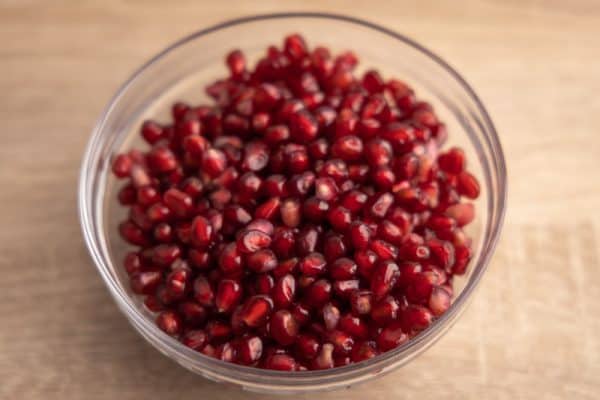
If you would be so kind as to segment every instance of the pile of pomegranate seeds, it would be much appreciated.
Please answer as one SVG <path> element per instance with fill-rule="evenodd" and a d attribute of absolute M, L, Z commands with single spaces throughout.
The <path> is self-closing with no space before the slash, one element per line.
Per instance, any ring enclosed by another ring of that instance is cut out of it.
<path fill-rule="evenodd" d="M 325 47 L 308 48 L 301 35 L 287 36 L 282 50 L 272 45 L 251 71 L 241 51 L 232 51 L 225 60 L 231 75 L 206 87 L 215 104 L 194 106 L 178 102 L 172 106 L 173 123 L 166 125 L 147 120 L 141 128 L 141 134 L 151 147 L 146 153 L 136 150 L 115 157 L 112 170 L 117 177 L 129 180 L 117 195 L 121 204 L 129 207 L 129 218 L 119 226 L 123 239 L 140 249 L 130 252 L 123 261 L 134 293 L 145 296 L 145 306 L 157 314 L 157 326 L 194 350 L 226 361 L 263 368 L 292 371 L 331 368 L 365 360 L 405 343 L 447 310 L 453 296 L 452 276 L 463 274 L 471 256 L 471 241 L 461 229 L 474 219 L 474 205 L 460 200 L 478 198 L 480 184 L 466 169 L 465 153 L 457 147 L 438 154 L 447 132 L 428 103 L 417 100 L 412 89 L 400 80 L 385 80 L 373 69 L 358 78 L 353 72 L 359 60 L 351 51 L 334 56 Z"/>

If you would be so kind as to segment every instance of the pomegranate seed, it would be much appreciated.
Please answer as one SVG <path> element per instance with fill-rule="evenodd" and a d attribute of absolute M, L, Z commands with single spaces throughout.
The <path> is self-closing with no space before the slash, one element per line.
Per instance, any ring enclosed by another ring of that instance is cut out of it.
<path fill-rule="evenodd" d="M 305 301 L 310 305 L 314 307 L 319 307 L 326 303 L 331 298 L 332 287 L 330 282 L 324 279 L 321 279 L 316 281 L 305 290 Z"/>
<path fill-rule="evenodd" d="M 348 258 L 339 258 L 329 266 L 329 272 L 332 278 L 338 280 L 346 280 L 354 278 L 356 274 L 357 268 L 356 263 L 352 260 Z"/>
<path fill-rule="evenodd" d="M 403 328 L 406 332 L 413 331 L 421 331 L 427 328 L 431 324 L 433 317 L 431 312 L 426 308 L 422 306 L 416 306 L 412 305 L 403 310 L 401 318 L 402 320 Z"/>
<path fill-rule="evenodd" d="M 234 50 L 228 54 L 226 58 L 226 62 L 232 76 L 239 76 L 245 71 L 245 67 L 246 63 L 245 58 L 243 54 L 240 50 Z"/>
<path fill-rule="evenodd" d="M 133 292 L 137 294 L 150 294 L 154 292 L 160 283 L 162 277 L 160 271 L 147 271 L 133 274 L 130 279 L 130 285 Z"/>
<path fill-rule="evenodd" d="M 178 164 L 175 156 L 172 151 L 167 148 L 163 147 L 156 147 L 150 151 L 147 157 L 148 164 L 151 169 L 157 172 L 163 173 L 172 171 L 176 169 Z"/>
<path fill-rule="evenodd" d="M 267 272 L 272 270 L 276 268 L 278 264 L 277 259 L 273 251 L 267 249 L 263 249 L 248 255 L 246 260 L 246 264 L 248 268 L 255 272 L 260 273 Z"/>
<path fill-rule="evenodd" d="M 403 332 L 402 328 L 402 324 L 398 322 L 392 322 L 383 329 L 377 338 L 377 345 L 381 351 L 387 351 L 397 347 L 407 342 L 409 338 L 407 334 Z"/>
<path fill-rule="evenodd" d="M 332 304 L 328 302 L 322 309 L 323 319 L 325 326 L 326 330 L 334 330 L 337 326 L 340 319 L 340 313 L 339 309 Z"/>
<path fill-rule="evenodd" d="M 262 355 L 263 351 L 263 343 L 260 337 L 256 336 L 251 336 L 243 339 L 241 341 L 237 347 L 237 358 L 240 363 L 247 365 L 251 365 L 259 361 Z"/>
<path fill-rule="evenodd" d="M 358 362 L 366 360 L 374 357 L 379 354 L 375 349 L 375 344 L 371 342 L 360 342 L 355 344 L 352 350 L 351 357 L 352 362 Z"/>
<path fill-rule="evenodd" d="M 195 280 L 193 284 L 194 297 L 196 301 L 200 304 L 204 306 L 212 306 L 214 302 L 214 292 L 210 283 L 204 276 L 198 276 Z"/>
<path fill-rule="evenodd" d="M 157 326 L 164 332 L 171 336 L 177 335 L 181 332 L 182 328 L 182 323 L 181 319 L 175 312 L 171 311 L 162 311 L 158 316 L 156 320 Z"/>
<path fill-rule="evenodd" d="M 279 310 L 272 315 L 270 322 L 270 334 L 278 343 L 284 346 L 290 345 L 294 343 L 298 332 L 298 326 L 291 313 L 286 310 Z"/>
<path fill-rule="evenodd" d="M 399 306 L 398 302 L 391 296 L 388 296 L 373 305 L 371 312 L 371 318 L 376 324 L 380 325 L 384 325 L 389 322 L 396 319 L 398 314 Z"/>
<path fill-rule="evenodd" d="M 129 156 L 125 154 L 120 154 L 114 159 L 112 166 L 112 173 L 119 178 L 125 178 L 130 175 L 133 162 Z"/>
<path fill-rule="evenodd" d="M 360 290 L 362 291 L 357 291 L 351 294 L 350 301 L 351 307 L 354 314 L 359 315 L 365 315 L 370 313 L 372 308 L 372 302 L 373 292 L 366 290 Z"/>
<path fill-rule="evenodd" d="M 144 246 L 149 245 L 150 241 L 144 232 L 140 228 L 130 221 L 125 222 L 120 224 L 119 229 L 120 234 L 125 240 L 131 244 L 140 246 Z"/>
<path fill-rule="evenodd" d="M 301 216 L 300 215 L 300 202 L 296 199 L 287 199 L 282 202 L 281 209 L 281 219 L 285 225 L 292 228 L 297 227 L 300 223 Z"/>
<path fill-rule="evenodd" d="M 240 285 L 235 281 L 228 279 L 220 281 L 217 291 L 215 299 L 215 304 L 217 312 L 224 313 L 228 313 L 232 311 L 235 307 L 240 299 L 242 294 L 242 290 Z"/>
<path fill-rule="evenodd" d="M 356 262 L 359 275 L 364 278 L 370 279 L 373 271 L 378 260 L 378 257 L 376 253 L 370 250 L 364 250 L 360 251 L 357 251 L 354 256 Z"/>
<path fill-rule="evenodd" d="M 285 354 L 274 354 L 266 359 L 265 368 L 274 370 L 283 371 L 294 371 L 298 369 L 298 366 L 294 358 L 289 355 Z"/>
<path fill-rule="evenodd" d="M 142 124 L 141 131 L 141 135 L 151 146 L 163 138 L 164 134 L 164 128 L 157 123 L 153 121 L 146 121 Z"/>
<path fill-rule="evenodd" d="M 220 254 L 219 259 L 219 266 L 223 272 L 228 273 L 235 272 L 241 270 L 242 266 L 242 257 L 236 243 L 228 243 L 223 249 Z"/>
<path fill-rule="evenodd" d="M 196 351 L 201 351 L 207 343 L 207 337 L 206 333 L 202 330 L 190 330 L 183 335 L 182 342 L 184 345 Z"/>
<path fill-rule="evenodd" d="M 272 297 L 276 308 L 285 308 L 289 306 L 293 301 L 296 288 L 296 282 L 294 278 L 291 274 L 286 274 L 278 279 L 272 291 Z"/>
<path fill-rule="evenodd" d="M 328 220 L 333 227 L 335 229 L 339 232 L 342 232 L 349 228 L 352 220 L 352 216 L 349 210 L 344 207 L 340 206 L 336 206 L 329 211 L 327 215 Z"/>
<path fill-rule="evenodd" d="M 323 255 L 319 253 L 314 252 L 309 254 L 305 257 L 299 262 L 299 268 L 300 272 L 306 275 L 310 276 L 314 276 L 322 274 L 325 270 L 327 264 L 325 259 Z"/>
<path fill-rule="evenodd" d="M 178 309 L 184 320 L 187 327 L 188 326 L 197 327 L 203 325 L 207 317 L 207 312 L 205 308 L 193 301 L 188 301 L 186 302 L 180 303 Z"/>
<path fill-rule="evenodd" d="M 273 308 L 273 301 L 269 296 L 259 295 L 250 298 L 245 304 L 242 314 L 242 320 L 248 326 L 256 328 L 264 324 L 270 315 Z"/>
<path fill-rule="evenodd" d="M 445 214 L 449 217 L 455 220 L 457 225 L 460 227 L 462 227 L 472 222 L 475 216 L 475 206 L 471 203 L 459 203 L 451 206 L 446 209 Z"/>
<path fill-rule="evenodd" d="M 268 247 L 271 243 L 271 237 L 263 232 L 258 230 L 244 230 L 240 235 L 237 241 L 237 247 L 240 252 L 245 253 L 252 253 L 264 248 Z"/>
<path fill-rule="evenodd" d="M 313 369 L 324 369 L 333 368 L 334 365 L 333 356 L 334 345 L 330 343 L 326 343 L 321 346 L 321 349 L 317 356 L 313 359 L 311 365 Z"/>
<path fill-rule="evenodd" d="M 434 316 L 439 316 L 446 312 L 450 306 L 451 302 L 451 296 L 444 288 L 440 287 L 436 287 L 432 289 L 428 304 L 430 309 Z"/>
<path fill-rule="evenodd" d="M 314 117 L 307 111 L 303 110 L 292 114 L 289 123 L 291 127 L 291 137 L 294 141 L 302 143 L 307 143 L 315 139 L 316 139 L 318 131 L 318 124 Z"/>
<path fill-rule="evenodd" d="M 351 136 L 344 136 L 337 139 L 332 145 L 331 152 L 333 156 L 341 159 L 347 161 L 354 161 L 358 160 L 362 156 L 363 150 L 363 144 L 361 139 L 357 136 Z"/>
<path fill-rule="evenodd" d="M 374 270 L 371 279 L 371 288 L 375 301 L 384 298 L 394 286 L 399 276 L 399 269 L 397 264 L 392 261 L 382 261 Z"/>
<path fill-rule="evenodd" d="M 360 221 L 354 221 L 350 227 L 350 235 L 352 243 L 355 249 L 359 250 L 363 250 L 367 248 L 371 240 L 372 233 L 369 227 L 364 223 Z"/>
<path fill-rule="evenodd" d="M 457 177 L 457 189 L 460 194 L 471 199 L 475 199 L 479 197 L 480 189 L 479 184 L 477 180 L 474 176 L 467 172 L 461 172 Z"/>

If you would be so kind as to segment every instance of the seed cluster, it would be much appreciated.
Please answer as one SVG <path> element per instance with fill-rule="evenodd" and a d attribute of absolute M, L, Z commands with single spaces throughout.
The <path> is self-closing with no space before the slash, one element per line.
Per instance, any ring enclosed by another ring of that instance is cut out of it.
<path fill-rule="evenodd" d="M 171 124 L 145 121 L 140 134 L 151 147 L 146 151 L 134 150 L 116 156 L 111 167 L 116 176 L 127 181 L 117 196 L 122 205 L 129 207 L 129 216 L 119 227 L 123 239 L 139 248 L 127 254 L 124 263 L 134 293 L 145 296 L 145 306 L 157 314 L 157 326 L 194 350 L 226 361 L 276 370 L 326 369 L 364 360 L 399 346 L 424 329 L 449 308 L 453 294 L 452 277 L 464 273 L 471 256 L 471 241 L 462 228 L 474 219 L 474 205 L 463 200 L 479 197 L 479 183 L 466 169 L 466 157 L 459 147 L 439 152 L 447 133 L 428 102 L 419 101 L 410 87 L 397 79 L 384 80 L 376 70 L 369 70 L 360 77 L 354 72 L 359 59 L 349 51 L 333 57 L 327 47 L 309 49 L 301 35 L 287 36 L 281 49 L 271 45 L 252 71 L 248 68 L 242 51 L 234 50 L 226 58 L 230 76 L 205 88 L 214 104 L 194 106 L 182 103 L 173 104 Z"/>

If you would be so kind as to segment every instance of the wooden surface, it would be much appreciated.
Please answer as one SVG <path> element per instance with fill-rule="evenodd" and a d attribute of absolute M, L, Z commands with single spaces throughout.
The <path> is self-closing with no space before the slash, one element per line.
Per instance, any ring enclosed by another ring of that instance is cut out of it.
<path fill-rule="evenodd" d="M 538 1 L 496 0 L 432 2 L 340 1 L 327 2 L 288 1 L 285 10 L 324 10 L 350 13 L 387 25 L 414 38 L 437 52 L 463 73 L 485 101 L 501 135 L 509 169 L 509 209 L 501 243 L 472 305 L 448 335 L 410 365 L 375 382 L 344 391 L 320 394 L 320 399 L 600 399 L 600 140 L 600 1 Z M 267 399 L 216 385 L 187 372 L 144 343 L 115 307 L 84 248 L 76 211 L 76 185 L 81 155 L 95 120 L 115 89 L 137 66 L 166 45 L 191 31 L 238 15 L 283 10 L 279 1 L 218 2 L 184 1 L 176 7 L 163 1 L 118 0 L 90 1 L 0 0 L 0 398 L 5 399 Z"/>

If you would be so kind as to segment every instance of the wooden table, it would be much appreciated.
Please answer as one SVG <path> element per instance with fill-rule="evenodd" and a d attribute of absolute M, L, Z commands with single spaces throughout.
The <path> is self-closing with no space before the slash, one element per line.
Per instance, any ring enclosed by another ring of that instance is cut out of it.
<path fill-rule="evenodd" d="M 345 391 L 320 394 L 320 399 L 380 399 L 403 398 L 460 399 L 596 399 L 600 397 L 600 133 L 600 3 L 593 0 L 508 1 L 414 2 L 369 1 L 359 4 L 338 0 L 329 2 L 305 1 L 288 2 L 287 10 L 303 9 L 345 12 L 367 18 L 407 34 L 439 53 L 467 77 L 486 103 L 501 135 L 509 168 L 509 209 L 501 244 L 474 302 L 459 323 L 438 344 L 405 368 L 374 382 Z M 111 300 L 84 247 L 76 210 L 76 186 L 81 155 L 97 116 L 120 83 L 143 61 L 176 39 L 192 31 L 234 16 L 283 10 L 277 1 L 180 2 L 176 7 L 162 1 L 120 0 L 96 1 L 0 0 L 0 185 L 0 399 L 144 399 L 261 399 L 265 397 L 222 387 L 187 372 L 151 348 L 134 332 Z"/>

